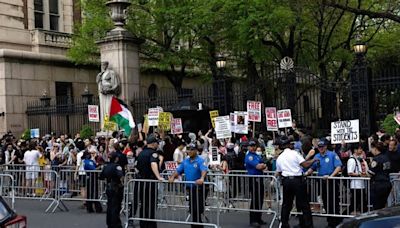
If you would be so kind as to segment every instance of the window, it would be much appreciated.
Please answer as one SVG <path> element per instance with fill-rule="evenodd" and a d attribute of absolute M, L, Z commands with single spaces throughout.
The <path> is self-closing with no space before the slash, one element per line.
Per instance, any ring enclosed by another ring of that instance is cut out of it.
<path fill-rule="evenodd" d="M 56 96 L 57 104 L 66 104 L 71 102 L 72 100 L 73 95 L 72 90 L 72 83 L 70 82 L 55 82 L 56 90 Z"/>
<path fill-rule="evenodd" d="M 156 99 L 158 91 L 158 90 L 157 86 L 155 84 L 151 84 L 148 89 L 148 94 L 149 98 L 153 100 L 154 99 Z"/>
<path fill-rule="evenodd" d="M 43 30 L 43 17 L 44 13 L 43 6 L 43 0 L 34 0 L 34 12 L 35 24 L 35 28 L 42 28 Z"/>
<path fill-rule="evenodd" d="M 50 30 L 59 30 L 59 11 L 58 0 L 49 0 L 49 18 Z"/>

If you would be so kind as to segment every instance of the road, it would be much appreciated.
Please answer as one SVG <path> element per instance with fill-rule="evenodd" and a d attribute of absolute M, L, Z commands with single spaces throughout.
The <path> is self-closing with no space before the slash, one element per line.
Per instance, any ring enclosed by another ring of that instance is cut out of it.
<path fill-rule="evenodd" d="M 106 228 L 106 214 L 102 213 L 98 214 L 94 213 L 89 214 L 84 210 L 79 208 L 80 202 L 66 202 L 66 206 L 69 208 L 69 212 L 57 210 L 55 213 L 44 213 L 45 210 L 49 204 L 49 201 L 42 202 L 35 200 L 16 200 L 15 208 L 16 208 L 18 214 L 26 215 L 28 219 L 28 228 L 51 228 L 55 227 L 60 228 L 88 227 L 89 228 Z M 248 212 L 229 212 L 221 214 L 221 226 L 225 228 L 244 227 L 249 227 Z M 324 218 L 314 217 L 314 223 L 315 227 L 325 227 L 326 223 Z M 172 224 L 164 224 L 159 226 L 164 228 L 187 227 L 187 226 Z M 268 222 L 271 220 L 271 216 L 264 214 L 263 219 Z M 297 219 L 293 216 L 291 220 L 291 225 L 297 225 Z M 274 227 L 278 227 L 277 223 Z"/>

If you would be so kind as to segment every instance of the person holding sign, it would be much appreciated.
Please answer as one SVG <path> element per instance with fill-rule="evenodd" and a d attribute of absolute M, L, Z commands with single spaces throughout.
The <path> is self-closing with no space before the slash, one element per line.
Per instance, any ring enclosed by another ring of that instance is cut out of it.
<path fill-rule="evenodd" d="M 185 148 L 188 152 L 189 157 L 184 160 L 178 167 L 176 171 L 172 175 L 169 179 L 171 183 L 180 175 L 185 174 L 186 181 L 191 181 L 196 183 L 194 184 L 187 184 L 186 188 L 189 193 L 190 211 L 191 216 L 194 223 L 202 223 L 201 215 L 204 211 L 205 201 L 205 189 L 203 185 L 207 172 L 207 168 L 205 165 L 205 161 L 198 155 L 197 144 L 191 143 Z M 192 227 L 204 227 L 201 225 L 192 225 Z"/>
<path fill-rule="evenodd" d="M 245 166 L 247 171 L 249 175 L 263 175 L 263 172 L 267 167 L 262 158 L 262 157 L 256 154 L 256 142 L 250 140 L 249 145 L 249 150 L 245 158 Z M 262 177 L 249 177 L 249 188 L 251 196 L 251 200 L 250 209 L 255 210 L 261 210 L 263 206 L 264 196 L 264 185 Z M 250 225 L 253 227 L 258 227 L 267 223 L 262 220 L 262 212 L 250 212 Z"/>

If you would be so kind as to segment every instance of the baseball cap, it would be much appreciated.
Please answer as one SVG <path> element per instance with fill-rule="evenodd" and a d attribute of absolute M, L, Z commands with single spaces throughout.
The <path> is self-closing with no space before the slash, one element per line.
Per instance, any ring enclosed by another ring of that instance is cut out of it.
<path fill-rule="evenodd" d="M 279 145 L 286 145 L 291 143 L 292 141 L 290 138 L 284 135 L 285 136 L 281 136 L 279 140 Z"/>
<path fill-rule="evenodd" d="M 147 144 L 158 143 L 159 143 L 160 140 L 153 134 L 150 134 L 147 138 L 146 140 Z"/>
<path fill-rule="evenodd" d="M 197 145 L 193 143 L 191 143 L 187 145 L 186 148 L 188 150 L 197 150 Z"/>
<path fill-rule="evenodd" d="M 247 144 L 250 146 L 256 146 L 256 142 L 255 141 L 251 141 Z"/>
<path fill-rule="evenodd" d="M 325 138 L 321 138 L 323 139 L 320 139 L 318 143 L 318 147 L 322 147 L 327 145 L 327 142 Z"/>

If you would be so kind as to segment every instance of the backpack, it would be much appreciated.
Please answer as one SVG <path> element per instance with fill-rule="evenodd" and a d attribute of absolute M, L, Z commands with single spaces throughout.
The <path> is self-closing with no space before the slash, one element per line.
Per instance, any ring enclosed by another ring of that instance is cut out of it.
<path fill-rule="evenodd" d="M 347 167 L 347 163 L 348 163 L 347 161 L 343 167 L 342 165 L 342 175 L 345 177 L 349 177 Z M 355 170 L 360 170 L 359 165 L 358 167 L 357 159 L 353 157 L 349 157 L 348 162 L 350 159 L 354 159 L 355 160 L 356 168 Z"/>

